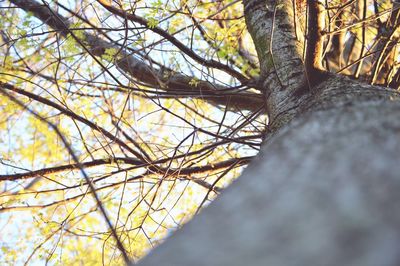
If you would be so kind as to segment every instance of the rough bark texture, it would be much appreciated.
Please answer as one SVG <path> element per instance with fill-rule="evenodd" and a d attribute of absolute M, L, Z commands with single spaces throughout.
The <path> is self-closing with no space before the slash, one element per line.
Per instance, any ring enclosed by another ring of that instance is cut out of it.
<path fill-rule="evenodd" d="M 395 266 L 400 265 L 400 165 L 398 161 L 400 148 L 400 102 L 392 100 L 398 98 L 395 92 L 357 84 L 344 78 L 332 78 L 320 86 L 324 88 L 319 94 L 305 102 L 301 109 L 303 113 L 268 139 L 259 156 L 233 185 L 197 217 L 144 259 L 139 265 L 169 265 L 173 266 L 186 265 L 326 265 Z"/>
<path fill-rule="evenodd" d="M 295 15 L 295 11 L 292 0 L 247 0 L 243 1 L 246 24 L 254 42 L 259 60 L 261 73 L 261 84 L 259 85 L 266 96 L 267 108 L 268 114 L 273 117 L 284 109 L 291 107 L 293 95 L 298 94 L 299 88 L 301 91 L 306 83 L 305 69 L 302 60 L 302 56 L 304 45 L 304 36 L 300 29 L 300 24 Z"/>

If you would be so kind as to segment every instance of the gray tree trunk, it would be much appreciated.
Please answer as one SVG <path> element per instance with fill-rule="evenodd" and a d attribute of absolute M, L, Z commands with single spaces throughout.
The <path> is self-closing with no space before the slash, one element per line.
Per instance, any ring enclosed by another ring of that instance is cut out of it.
<path fill-rule="evenodd" d="M 347 79 L 335 77 L 321 84 L 319 93 L 307 99 L 299 106 L 296 118 L 267 139 L 259 156 L 229 188 L 214 202 L 199 215 L 141 261 L 140 266 L 165 265 L 169 266 L 206 265 L 268 265 L 273 266 L 308 265 L 400 266 L 400 102 L 393 100 L 399 97 L 395 92 L 355 83 Z"/>

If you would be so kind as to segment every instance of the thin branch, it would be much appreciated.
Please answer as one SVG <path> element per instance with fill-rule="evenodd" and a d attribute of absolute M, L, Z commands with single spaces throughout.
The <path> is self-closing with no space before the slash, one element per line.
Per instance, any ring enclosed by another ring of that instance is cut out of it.
<path fill-rule="evenodd" d="M 88 126 L 92 129 L 99 132 L 108 138 L 109 140 L 114 141 L 119 145 L 127 150 L 136 156 L 144 162 L 146 161 L 141 154 L 133 149 L 123 141 L 105 129 L 91 121 L 79 115 L 60 105 L 40 96 L 34 94 L 28 91 L 20 89 L 11 84 L 2 82 L 0 80 L 0 85 L 2 89 L 10 90 L 34 100 L 51 107 L 59 111 L 63 114 Z"/>
<path fill-rule="evenodd" d="M 170 42 L 174 45 L 181 51 L 200 64 L 204 66 L 218 69 L 222 70 L 236 78 L 243 83 L 247 83 L 248 79 L 244 75 L 228 66 L 214 60 L 206 60 L 202 57 L 186 46 L 176 38 L 172 35 L 157 26 L 153 27 L 148 27 L 149 24 L 147 20 L 133 13 L 129 13 L 125 11 L 111 5 L 109 1 L 101 0 L 97 0 L 100 4 L 110 12 L 115 15 L 120 17 L 126 19 L 136 22 L 150 30 L 158 34 Z"/>
<path fill-rule="evenodd" d="M 6 91 L 4 90 L 0 90 L 0 93 L 6 96 L 12 101 L 18 105 L 25 109 L 34 116 L 54 130 L 63 143 L 66 148 L 73 159 L 78 166 L 81 173 L 88 185 L 97 205 L 99 208 L 117 244 L 118 248 L 122 254 L 126 265 L 130 265 L 130 260 L 124 247 L 114 228 L 110 219 L 99 197 L 96 192 L 96 188 L 82 166 L 79 160 L 68 141 L 65 138 L 56 125 L 52 123 L 34 111 L 30 109 L 24 104 L 17 99 Z"/>
<path fill-rule="evenodd" d="M 108 164 L 112 164 L 120 161 L 127 164 L 140 165 L 144 163 L 139 160 L 133 158 L 117 157 L 118 158 L 100 159 L 96 159 L 92 161 L 79 163 L 79 164 L 75 163 L 52 167 L 39 169 L 39 170 L 30 171 L 25 173 L 21 173 L 4 175 L 0 175 L 0 181 L 12 181 L 32 178 L 49 174 L 53 174 L 62 172 L 66 171 L 79 169 L 79 167 L 85 168 L 98 166 Z"/>

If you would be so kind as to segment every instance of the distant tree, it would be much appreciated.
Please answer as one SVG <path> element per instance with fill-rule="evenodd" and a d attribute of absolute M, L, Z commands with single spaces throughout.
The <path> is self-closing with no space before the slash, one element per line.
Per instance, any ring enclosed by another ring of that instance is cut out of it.
<path fill-rule="evenodd" d="M 395 136 L 397 122 L 391 123 L 399 108 L 391 102 L 399 97 L 397 91 L 400 85 L 399 50 L 399 6 L 397 2 L 360 0 L 319 2 L 290 0 L 204 1 L 58 1 L 12 0 L 1 2 L 0 98 L 1 162 L 0 226 L 1 238 L 0 262 L 8 264 L 38 262 L 57 264 L 117 264 L 134 262 L 187 220 L 231 182 L 259 151 L 261 143 L 265 143 L 264 154 L 232 189 L 177 237 L 160 249 L 174 251 L 172 260 L 157 254 L 149 257 L 149 261 L 186 265 L 196 260 L 198 264 L 238 265 L 264 263 L 268 260 L 250 261 L 246 252 L 255 245 L 262 249 L 271 242 L 259 243 L 255 237 L 252 244 L 237 242 L 229 238 L 235 228 L 222 222 L 224 215 L 233 223 L 245 218 L 237 233 L 244 236 L 243 228 L 256 219 L 255 230 L 266 227 L 260 234 L 273 231 L 265 217 L 269 209 L 258 213 L 257 208 L 270 194 L 248 189 L 251 184 L 264 188 L 273 176 L 284 177 L 289 173 L 308 178 L 318 177 L 322 181 L 341 174 L 349 174 L 338 158 L 349 158 L 349 163 L 356 162 L 351 144 L 363 140 L 364 120 L 350 119 L 344 108 L 354 109 L 358 116 L 388 128 L 388 136 Z M 218 256 L 218 248 L 224 251 L 224 245 L 212 238 L 214 232 L 206 219 L 218 221 L 222 241 L 236 248 L 243 247 L 243 261 L 233 255 L 226 260 Z M 291 219 L 280 220 L 280 213 L 293 213 L 294 209 L 271 204 L 271 213 L 289 231 Z M 344 121 L 354 121 L 358 138 L 354 140 L 347 123 L 341 136 L 341 125 L 325 127 L 327 120 L 332 126 L 343 117 Z M 315 137 L 319 134 L 335 143 L 347 138 L 349 150 L 335 152 L 330 143 Z M 308 137 L 315 140 L 322 152 L 298 154 L 312 144 L 300 141 Z M 391 160 L 385 157 L 390 149 L 380 144 L 380 153 L 386 154 L 377 166 L 391 170 Z M 384 105 L 360 111 L 357 106 L 381 100 Z M 287 191 L 302 191 L 302 185 L 290 184 L 281 188 Z M 267 261 L 275 265 L 290 265 L 279 256 Z M 194 226 L 203 230 L 197 231 L 198 241 L 189 244 Z M 320 209 L 306 202 L 298 207 L 307 211 Z M 319 259 L 306 264 L 308 254 L 305 249 L 302 265 L 318 265 Z M 277 235 L 272 244 L 283 238 L 292 239 L 297 234 Z M 304 128 L 293 129 L 293 124 L 304 125 L 311 136 L 304 135 Z M 276 147 L 290 142 L 290 152 Z M 328 166 L 320 169 L 306 159 Z M 373 144 L 361 157 L 373 154 Z M 305 185 L 312 188 L 315 181 L 306 179 Z M 361 181 L 361 169 L 352 176 Z M 184 255 L 175 253 L 184 248 L 189 249 Z M 332 225 L 341 229 L 342 219 Z M 337 256 L 347 262 L 339 249 Z M 243 217 L 247 211 L 255 217 Z M 300 250 L 292 240 L 293 250 Z M 318 174 L 326 171 L 326 179 Z M 356 182 L 356 190 L 364 186 Z M 332 217 L 339 217 L 333 208 Z M 293 225 L 293 232 L 302 229 Z"/>

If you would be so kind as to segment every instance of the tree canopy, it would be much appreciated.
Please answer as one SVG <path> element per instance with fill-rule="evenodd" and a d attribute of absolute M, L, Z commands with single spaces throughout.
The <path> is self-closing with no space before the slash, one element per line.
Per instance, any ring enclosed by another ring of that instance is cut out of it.
<path fill-rule="evenodd" d="M 269 122 L 278 113 L 267 99 L 282 99 L 298 93 L 299 86 L 309 89 L 326 73 L 336 73 L 371 84 L 400 89 L 399 49 L 399 3 L 383 0 L 317 1 L 313 0 L 249 1 L 230 0 L 78 1 L 11 0 L 0 2 L 0 186 L 0 263 L 98 264 L 118 265 L 129 260 L 136 261 L 205 206 L 239 175 L 242 170 L 258 152 L 263 139 L 274 129 Z M 279 94 L 275 88 L 296 86 L 295 93 Z M 261 34 L 267 29 L 268 38 Z"/>

